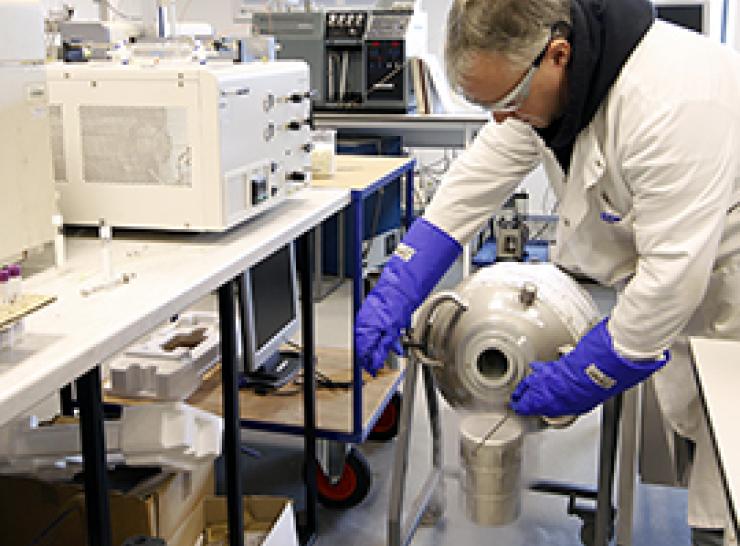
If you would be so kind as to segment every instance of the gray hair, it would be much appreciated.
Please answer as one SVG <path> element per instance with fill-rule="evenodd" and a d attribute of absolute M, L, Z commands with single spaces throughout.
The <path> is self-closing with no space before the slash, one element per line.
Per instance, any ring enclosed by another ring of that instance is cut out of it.
<path fill-rule="evenodd" d="M 502 54 L 517 67 L 525 68 L 535 59 L 550 38 L 552 27 L 559 22 L 571 23 L 571 0 L 454 0 L 448 16 L 445 55 L 447 76 L 452 86 L 459 89 L 461 81 L 471 69 L 473 56 L 477 53 L 492 52 Z"/>

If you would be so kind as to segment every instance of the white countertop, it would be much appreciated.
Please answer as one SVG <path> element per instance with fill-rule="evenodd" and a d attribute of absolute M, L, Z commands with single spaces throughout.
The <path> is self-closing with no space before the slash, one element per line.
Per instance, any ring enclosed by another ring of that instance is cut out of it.
<path fill-rule="evenodd" d="M 357 136 L 402 136 L 404 146 L 415 148 L 466 148 L 472 141 L 479 130 L 491 120 L 490 113 L 476 113 L 430 114 L 385 114 L 354 112 L 350 113 L 336 112 L 315 112 L 314 119 L 316 128 L 330 128 L 347 131 Z"/>
<path fill-rule="evenodd" d="M 737 430 L 740 419 L 740 341 L 729 341 L 699 338 L 692 338 L 690 342 L 692 355 L 701 393 L 707 410 L 709 421 L 726 487 L 733 510 L 734 525 L 737 531 L 738 516 L 737 511 L 740 506 L 740 435 Z"/>
<path fill-rule="evenodd" d="M 33 406 L 150 331 L 174 314 L 182 311 L 246 269 L 295 239 L 347 205 L 350 200 L 349 190 L 323 189 L 303 190 L 290 198 L 287 202 L 224 234 L 180 234 L 132 233 L 116 234 L 111 246 L 115 273 L 135 273 L 135 279 L 129 283 L 83 297 L 79 289 L 91 283 L 101 270 L 101 242 L 95 238 L 67 238 L 68 261 L 62 270 L 50 269 L 24 282 L 24 291 L 57 296 L 57 301 L 26 319 L 26 333 L 21 343 L 12 350 L 0 350 L 0 426 Z"/>
<path fill-rule="evenodd" d="M 362 191 L 374 185 L 389 174 L 408 166 L 415 160 L 407 157 L 363 156 L 358 156 L 338 154 L 335 159 L 336 167 L 334 175 L 324 178 L 313 178 L 313 187 L 340 188 Z"/>

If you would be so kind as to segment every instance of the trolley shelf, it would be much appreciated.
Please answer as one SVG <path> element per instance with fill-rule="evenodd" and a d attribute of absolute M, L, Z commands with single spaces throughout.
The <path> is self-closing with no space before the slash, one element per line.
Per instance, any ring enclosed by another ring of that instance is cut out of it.
<path fill-rule="evenodd" d="M 371 431 L 390 399 L 397 390 L 405 371 L 406 361 L 400 358 L 400 370 L 382 370 L 375 379 L 364 373 L 363 400 L 363 426 L 361 431 L 352 431 L 352 388 L 317 388 L 317 415 L 318 437 L 349 443 L 361 443 Z M 240 390 L 240 414 L 243 428 L 248 428 L 303 435 L 303 400 L 300 387 L 289 383 L 275 394 L 259 395 L 249 390 Z M 334 381 L 350 381 L 352 377 L 350 351 L 345 349 L 317 348 L 317 370 Z M 188 403 L 218 415 L 222 413 L 220 368 L 216 367 L 206 378 L 200 388 L 189 398 Z"/>

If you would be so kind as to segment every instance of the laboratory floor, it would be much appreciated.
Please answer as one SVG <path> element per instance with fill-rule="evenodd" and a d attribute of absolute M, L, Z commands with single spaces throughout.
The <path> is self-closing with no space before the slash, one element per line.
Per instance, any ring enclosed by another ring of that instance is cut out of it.
<path fill-rule="evenodd" d="M 447 509 L 445 516 L 436 526 L 419 529 L 412 544 L 422 546 L 464 546 L 476 544 L 511 546 L 537 545 L 574 546 L 581 544 L 579 537 L 580 520 L 567 515 L 567 501 L 563 498 L 527 492 L 523 495 L 521 516 L 516 523 L 502 528 L 479 527 L 468 521 L 464 512 L 461 494 L 456 479 L 446 478 Z M 526 443 L 524 462 L 524 478 L 546 479 L 592 486 L 596 483 L 599 413 L 594 411 L 565 430 L 553 430 L 529 436 Z M 386 527 L 394 443 L 367 443 L 359 447 L 370 463 L 374 481 L 368 497 L 357 508 L 346 510 L 320 509 L 320 545 L 379 546 L 386 544 Z M 302 438 L 244 430 L 242 438 L 249 451 L 243 458 L 245 493 L 288 495 L 298 498 L 298 510 L 301 506 Z M 685 490 L 654 486 L 639 485 L 637 491 L 633 544 L 637 546 L 689 546 L 690 536 L 686 522 L 687 498 Z M 350 331 L 348 323 L 350 295 L 348 282 L 317 306 L 317 345 L 345 347 L 349 345 Z M 409 470 L 409 499 L 418 491 L 430 468 L 429 437 L 423 394 L 418 389 Z M 454 468 L 459 464 L 457 431 L 460 417 L 443 402 L 442 417 L 446 467 Z M 615 300 L 612 291 L 586 284 L 603 313 L 608 313 Z M 453 271 L 442 284 L 452 287 L 459 278 L 459 271 Z M 223 469 L 218 469 L 220 484 Z"/>

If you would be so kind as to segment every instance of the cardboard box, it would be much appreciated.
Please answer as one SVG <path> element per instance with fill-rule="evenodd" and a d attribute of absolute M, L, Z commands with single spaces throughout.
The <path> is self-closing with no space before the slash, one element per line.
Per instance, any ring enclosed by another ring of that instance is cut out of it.
<path fill-rule="evenodd" d="M 193 546 L 203 528 L 203 522 L 192 521 L 193 514 L 201 514 L 203 498 L 214 493 L 213 463 L 209 463 L 188 474 L 156 473 L 121 491 L 112 490 L 110 496 L 111 520 L 113 544 L 120 544 L 128 537 L 140 534 L 164 538 L 170 546 Z M 33 478 L 0 476 L 0 526 L 5 534 L 1 544 L 11 546 L 26 546 L 36 540 L 39 546 L 78 546 L 86 544 L 86 525 L 84 489 L 80 484 L 44 482 Z M 130 482 L 114 472 L 111 476 L 112 485 L 119 481 Z"/>
<path fill-rule="evenodd" d="M 180 528 L 168 539 L 168 546 L 194 546 L 194 544 L 202 546 L 204 544 L 199 540 L 202 536 L 205 523 L 203 505 L 204 498 L 194 508 L 181 522 Z"/>
<path fill-rule="evenodd" d="M 278 497 L 253 496 L 245 496 L 243 500 L 244 506 L 244 520 L 245 546 L 299 546 L 292 503 L 289 499 Z M 225 497 L 205 497 L 203 504 L 203 515 L 206 538 L 204 546 L 220 546 L 229 542 L 224 542 L 227 518 L 227 503 Z M 211 539 L 209 543 L 209 533 Z"/>

